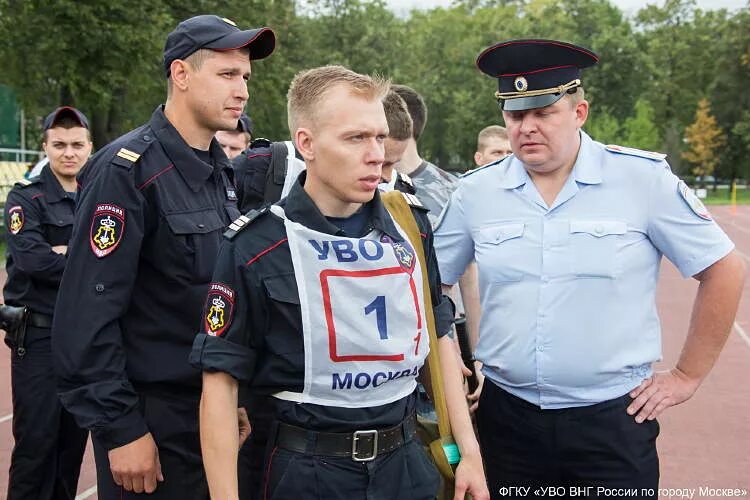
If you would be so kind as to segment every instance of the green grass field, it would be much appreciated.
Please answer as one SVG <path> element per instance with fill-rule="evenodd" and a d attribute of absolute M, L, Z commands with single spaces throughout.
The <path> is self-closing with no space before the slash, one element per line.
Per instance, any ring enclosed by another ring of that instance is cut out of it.
<path fill-rule="evenodd" d="M 720 187 L 714 192 L 710 186 L 707 189 L 707 198 L 701 200 L 707 205 L 724 205 L 732 203 L 729 196 L 729 189 Z M 746 188 L 737 188 L 736 200 L 737 204 L 750 204 L 750 189 Z"/>

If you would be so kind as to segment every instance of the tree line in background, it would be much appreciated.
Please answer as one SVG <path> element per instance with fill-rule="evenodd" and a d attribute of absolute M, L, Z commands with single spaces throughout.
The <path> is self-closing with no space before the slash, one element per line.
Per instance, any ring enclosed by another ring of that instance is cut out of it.
<path fill-rule="evenodd" d="M 429 108 L 428 124 L 419 144 L 424 155 L 446 169 L 463 170 L 471 166 L 477 131 L 490 124 L 503 123 L 494 96 L 496 82 L 477 71 L 474 60 L 482 49 L 498 41 L 513 38 L 549 38 L 565 40 L 595 50 L 601 62 L 582 74 L 591 110 L 585 129 L 598 141 L 666 152 L 675 171 L 683 175 L 714 175 L 724 178 L 750 178 L 750 53 L 750 4 L 736 11 L 697 9 L 693 0 L 665 0 L 660 6 L 649 5 L 630 19 L 608 0 L 455 0 L 450 8 L 437 8 L 400 17 L 388 10 L 383 1 L 347 0 L 193 0 L 107 0 L 0 0 L 0 54 L 3 68 L 0 82 L 14 88 L 28 116 L 40 117 L 59 104 L 74 104 L 90 116 L 95 145 L 102 145 L 144 121 L 167 94 L 161 62 L 166 34 L 181 20 L 200 13 L 216 13 L 234 20 L 241 27 L 271 26 L 277 33 L 277 50 L 271 58 L 253 64 L 248 110 L 255 123 L 256 135 L 274 139 L 287 139 L 285 95 L 292 76 L 303 69 L 326 64 L 342 64 L 362 73 L 378 73 L 413 87 L 424 95 Z M 33 137 L 39 137 L 39 120 L 31 122 Z"/>

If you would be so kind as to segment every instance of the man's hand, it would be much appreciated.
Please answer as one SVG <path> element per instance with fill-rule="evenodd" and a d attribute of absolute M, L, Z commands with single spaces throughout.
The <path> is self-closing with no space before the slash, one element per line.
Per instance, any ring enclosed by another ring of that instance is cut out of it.
<path fill-rule="evenodd" d="M 138 493 L 151 493 L 155 491 L 157 486 L 157 481 L 162 482 L 164 479 L 159 461 L 158 450 L 151 434 L 148 433 L 134 441 L 109 451 L 110 467 L 115 484 L 122 486 L 127 491 L 132 491 Z"/>
<path fill-rule="evenodd" d="M 476 455 L 462 456 L 458 466 L 455 472 L 455 489 L 454 500 L 464 500 L 466 495 L 470 495 L 473 500 L 489 500 L 490 497 L 480 455 Z"/>
<path fill-rule="evenodd" d="M 67 245 L 57 245 L 51 247 L 52 251 L 57 254 L 66 255 L 68 249 Z"/>
<path fill-rule="evenodd" d="M 628 415 L 635 415 L 636 422 L 641 423 L 647 420 L 654 420 L 667 408 L 682 403 L 691 397 L 698 388 L 700 381 L 692 379 L 675 367 L 671 371 L 657 372 L 650 378 L 644 380 L 639 387 L 630 392 L 630 396 L 634 399 L 627 409 Z"/>
<path fill-rule="evenodd" d="M 477 380 L 477 387 L 475 391 L 471 394 L 467 394 L 467 399 L 469 406 L 469 410 L 472 415 L 475 413 L 479 405 L 479 401 L 483 387 L 485 377 L 481 370 L 482 370 L 482 363 L 478 361 L 474 361 L 474 367 L 475 373 Z"/>
<path fill-rule="evenodd" d="M 251 432 L 251 425 L 245 407 L 240 407 L 237 409 L 238 413 L 239 441 L 239 448 L 241 448 L 246 440 L 249 436 Z"/>

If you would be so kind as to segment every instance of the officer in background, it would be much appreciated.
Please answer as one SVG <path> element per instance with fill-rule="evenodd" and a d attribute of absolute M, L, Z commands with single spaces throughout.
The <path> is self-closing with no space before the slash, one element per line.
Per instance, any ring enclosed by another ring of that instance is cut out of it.
<path fill-rule="evenodd" d="M 481 130 L 477 137 L 477 148 L 474 157 L 475 166 L 482 166 L 501 159 L 511 154 L 512 152 L 509 141 L 507 131 L 504 127 L 497 125 L 490 125 Z"/>
<path fill-rule="evenodd" d="M 78 427 L 72 415 L 62 407 L 57 396 L 57 381 L 52 374 L 51 339 L 52 314 L 66 263 L 67 247 L 72 231 L 76 198 L 76 176 L 90 156 L 92 145 L 87 118 L 76 108 L 65 106 L 50 113 L 44 121 L 43 149 L 50 160 L 38 177 L 18 182 L 9 193 L 5 205 L 5 219 L 8 241 L 6 264 L 8 278 L 3 291 L 5 304 L 0 312 L 3 317 L 17 308 L 23 312 L 7 328 L 6 342 L 12 349 L 11 379 L 13 402 L 13 434 L 15 443 L 11 456 L 8 491 L 8 499 L 74 499 L 88 432 Z"/>
<path fill-rule="evenodd" d="M 384 159 L 381 171 L 381 183 L 378 188 L 383 192 L 395 190 L 410 194 L 415 194 L 415 189 L 409 176 L 398 171 L 398 169 L 413 133 L 413 123 L 405 102 L 392 88 L 383 99 L 383 105 L 386 118 L 388 124 L 389 134 L 384 143 Z"/>
<path fill-rule="evenodd" d="M 204 371 L 201 429 L 204 458 L 213 498 L 237 498 L 237 431 L 232 413 L 236 407 L 238 379 L 249 382 L 255 392 L 269 394 L 275 420 L 268 449 L 263 497 L 331 500 L 359 498 L 432 499 L 438 486 L 438 474 L 414 437 L 415 379 L 427 353 L 425 324 L 434 311 L 436 331 L 443 336 L 450 328 L 453 311 L 449 301 L 441 297 L 429 223 L 422 209 L 405 207 L 414 227 L 408 242 L 378 194 L 387 127 L 382 102 L 388 83 L 336 66 L 328 66 L 299 73 L 291 83 L 288 100 L 290 129 L 307 166 L 286 198 L 250 218 L 245 215 L 231 225 L 220 254 L 203 313 L 203 331 L 196 338 L 190 360 Z M 472 493 L 477 500 L 488 497 L 481 461 L 461 389 L 458 362 L 450 340 L 442 336 L 431 348 L 440 350 L 443 370 L 451 423 L 463 458 L 456 472 L 457 491 Z"/>
<path fill-rule="evenodd" d="M 585 486 L 634 489 L 641 498 L 658 491 L 659 471 L 656 442 L 659 429 L 656 419 L 665 409 L 689 399 L 713 366 L 730 331 L 743 285 L 744 267 L 732 244 L 691 190 L 672 173 L 663 155 L 596 143 L 582 129 L 588 113 L 579 71 L 599 61 L 593 52 L 561 41 L 518 40 L 498 43 L 478 55 L 478 68 L 499 80 L 498 98 L 514 155 L 464 175 L 436 232 L 436 247 L 443 283 L 454 283 L 474 257 L 478 265 L 483 315 L 476 354 L 486 377 L 477 412 L 478 431 L 493 498 L 506 498 L 509 486 Z M 652 364 L 661 358 L 660 327 L 654 298 L 662 254 L 675 264 L 685 278 L 691 276 L 700 282 L 686 341 L 675 368 L 654 374 Z"/>
<path fill-rule="evenodd" d="M 229 160 L 234 159 L 246 149 L 252 140 L 252 130 L 253 126 L 252 121 L 246 113 L 242 114 L 235 129 L 226 131 L 222 130 L 216 132 L 215 137 L 221 147 Z"/>
<path fill-rule="evenodd" d="M 248 98 L 247 81 L 252 61 L 272 54 L 276 40 L 269 28 L 241 30 L 229 19 L 204 14 L 182 22 L 168 35 L 164 51 L 164 70 L 169 83 L 166 105 L 157 107 L 148 123 L 109 144 L 91 159 L 79 201 L 69 258 L 56 311 L 53 348 L 63 404 L 93 435 L 100 498 L 119 498 L 123 491 L 154 493 L 150 498 L 195 499 L 208 497 L 200 452 L 198 416 L 201 374 L 186 362 L 200 319 L 199 311 L 210 281 L 223 230 L 238 215 L 229 162 L 214 137 L 217 130 L 235 129 Z"/>

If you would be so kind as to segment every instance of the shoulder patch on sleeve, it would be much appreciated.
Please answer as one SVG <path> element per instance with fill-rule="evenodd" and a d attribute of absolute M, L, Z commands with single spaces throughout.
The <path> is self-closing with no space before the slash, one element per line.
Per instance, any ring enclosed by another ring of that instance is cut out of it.
<path fill-rule="evenodd" d="M 221 336 L 231 324 L 233 317 L 235 298 L 235 292 L 231 287 L 223 283 L 211 283 L 209 287 L 203 316 L 205 332 L 210 336 Z"/>
<path fill-rule="evenodd" d="M 713 220 L 708 210 L 702 202 L 696 195 L 694 192 L 684 181 L 680 180 L 678 184 L 678 190 L 682 198 L 696 215 L 702 219 L 709 221 Z"/>
<path fill-rule="evenodd" d="M 8 211 L 8 218 L 9 216 L 8 226 L 7 226 L 10 233 L 14 235 L 18 234 L 24 226 L 25 218 L 24 214 L 23 209 L 20 205 L 12 206 Z"/>
<path fill-rule="evenodd" d="M 122 240 L 125 229 L 125 210 L 117 205 L 106 203 L 101 204 L 97 204 L 92 219 L 90 229 L 90 248 L 97 258 L 102 258 L 112 253 L 118 247 Z"/>
<path fill-rule="evenodd" d="M 259 209 L 254 209 L 241 216 L 236 219 L 229 225 L 228 230 L 224 233 L 224 237 L 230 240 L 234 238 L 238 234 L 247 227 L 255 220 L 262 215 L 268 212 L 268 206 L 265 206 Z"/>
<path fill-rule="evenodd" d="M 608 151 L 614 153 L 640 157 L 656 161 L 664 160 L 667 156 L 665 153 L 654 152 L 642 150 L 634 148 L 625 147 L 617 145 L 606 145 L 605 148 Z"/>

